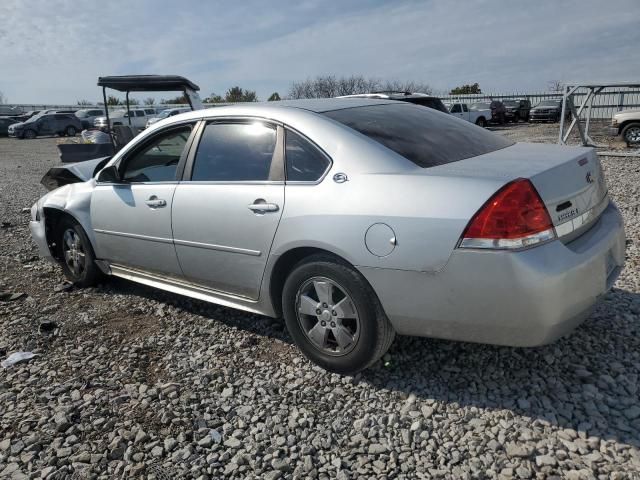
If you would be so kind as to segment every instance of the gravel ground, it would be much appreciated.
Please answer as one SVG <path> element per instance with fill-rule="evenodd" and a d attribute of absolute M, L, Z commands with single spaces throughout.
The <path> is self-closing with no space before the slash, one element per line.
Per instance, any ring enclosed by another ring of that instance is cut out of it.
<path fill-rule="evenodd" d="M 18 350 L 38 353 L 31 361 L 0 370 L 0 477 L 19 478 L 341 478 L 518 478 L 617 479 L 640 478 L 640 340 L 639 211 L 640 159 L 603 158 L 611 194 L 625 217 L 628 239 L 626 270 L 590 319 L 570 336 L 544 348 L 520 349 L 416 338 L 397 338 L 385 360 L 360 376 L 344 377 L 327 373 L 306 361 L 292 344 L 282 322 L 188 299 L 115 279 L 88 291 L 66 288 L 60 269 L 38 258 L 27 228 L 28 214 L 21 212 L 41 195 L 40 176 L 58 161 L 54 138 L 29 141 L 0 140 L 0 291 L 25 292 L 25 297 L 0 303 L 0 359 Z M 523 124 L 497 130 L 515 139 L 554 142 L 557 126 Z"/>

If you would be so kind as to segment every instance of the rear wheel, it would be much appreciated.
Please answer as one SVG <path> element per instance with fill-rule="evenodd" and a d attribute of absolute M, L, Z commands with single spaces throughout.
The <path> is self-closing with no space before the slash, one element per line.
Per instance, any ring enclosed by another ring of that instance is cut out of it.
<path fill-rule="evenodd" d="M 484 117 L 480 117 L 476 120 L 475 124 L 479 126 L 484 128 L 487 126 L 487 122 L 485 118 Z"/>
<path fill-rule="evenodd" d="M 635 145 L 640 144 L 640 123 L 632 123 L 624 127 L 621 134 L 624 141 L 629 145 Z"/>
<path fill-rule="evenodd" d="M 24 132 L 23 137 L 24 138 L 29 139 L 33 139 L 37 136 L 35 131 L 30 129 L 28 129 Z"/>
<path fill-rule="evenodd" d="M 60 224 L 58 239 L 60 247 L 62 268 L 67 279 L 79 287 L 86 287 L 95 285 L 101 276 L 101 272 L 95 263 L 95 256 L 89 240 L 81 226 L 76 222 L 70 219 L 66 218 Z"/>
<path fill-rule="evenodd" d="M 65 131 L 66 135 L 71 137 L 75 136 L 77 131 L 75 127 L 71 126 L 68 126 Z"/>
<path fill-rule="evenodd" d="M 514 118 L 513 116 L 513 121 L 514 123 L 518 123 L 520 120 L 520 118 L 519 113 L 515 113 Z"/>
<path fill-rule="evenodd" d="M 372 365 L 386 352 L 394 339 L 395 333 L 374 292 L 359 272 L 329 256 L 320 255 L 311 257 L 295 267 L 286 280 L 282 297 L 284 318 L 288 329 L 298 347 L 309 359 L 327 370 L 342 374 L 354 374 Z"/>

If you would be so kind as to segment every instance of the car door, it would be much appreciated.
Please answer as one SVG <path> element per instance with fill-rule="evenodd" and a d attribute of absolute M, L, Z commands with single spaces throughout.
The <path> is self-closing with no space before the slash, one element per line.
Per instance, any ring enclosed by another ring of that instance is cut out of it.
<path fill-rule="evenodd" d="M 182 124 L 167 128 L 150 136 L 146 141 L 125 153 L 117 164 L 121 181 L 116 183 L 97 183 L 92 195 L 90 214 L 96 241 L 96 257 L 118 265 L 134 268 L 154 273 L 160 273 L 179 277 L 182 273 L 177 259 L 172 237 L 171 220 L 171 209 L 174 193 L 186 159 L 186 155 L 193 136 L 193 124 Z"/>
<path fill-rule="evenodd" d="M 464 114 L 462 110 L 462 107 L 460 103 L 457 103 L 453 105 L 451 109 L 451 114 L 464 119 Z"/>
<path fill-rule="evenodd" d="M 266 263 L 284 205 L 284 176 L 282 158 L 282 129 L 268 122 L 252 120 L 230 120 L 210 122 L 203 126 L 198 146 L 192 150 L 185 172 L 185 178 L 176 189 L 172 211 L 174 241 L 179 262 L 188 280 L 215 290 L 257 300 Z"/>
<path fill-rule="evenodd" d="M 36 121 L 34 126 L 36 131 L 38 135 L 49 135 L 55 133 L 55 124 L 54 115 L 47 115 Z"/>

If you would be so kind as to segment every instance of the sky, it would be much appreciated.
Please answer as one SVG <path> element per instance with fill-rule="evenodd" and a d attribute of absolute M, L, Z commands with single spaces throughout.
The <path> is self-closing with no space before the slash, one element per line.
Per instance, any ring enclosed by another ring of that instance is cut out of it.
<path fill-rule="evenodd" d="M 436 92 L 444 93 L 458 85 L 478 82 L 485 93 L 519 93 L 547 90 L 549 81 L 640 81 L 640 0 L 393 0 L 210 1 L 200 0 L 109 0 L 104 2 L 69 0 L 1 0 L 0 11 L 0 90 L 9 103 L 75 104 L 79 100 L 100 101 L 102 92 L 96 85 L 98 76 L 133 74 L 173 74 L 185 76 L 201 87 L 200 95 L 221 94 L 234 85 L 254 90 L 263 101 L 274 91 L 286 96 L 292 82 L 329 74 L 339 76 L 357 74 L 384 80 L 413 81 L 429 84 Z"/>

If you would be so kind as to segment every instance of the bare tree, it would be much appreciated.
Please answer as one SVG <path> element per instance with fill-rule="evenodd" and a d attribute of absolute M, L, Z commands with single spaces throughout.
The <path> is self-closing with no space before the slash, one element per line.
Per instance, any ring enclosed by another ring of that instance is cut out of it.
<path fill-rule="evenodd" d="M 77 103 L 78 106 L 89 106 L 93 103 L 85 99 L 81 99 L 83 100 L 78 100 Z"/>
<path fill-rule="evenodd" d="M 564 83 L 559 80 L 552 80 L 547 82 L 549 91 L 559 93 L 563 91 L 563 84 Z"/>
<path fill-rule="evenodd" d="M 308 98 L 325 98 L 338 96 L 359 94 L 380 91 L 391 91 L 414 92 L 431 93 L 432 89 L 426 84 L 419 82 L 415 82 L 381 81 L 375 78 L 367 78 L 361 75 L 354 75 L 347 77 L 336 77 L 332 75 L 322 75 L 314 78 L 292 83 L 289 92 L 289 98 L 295 99 Z"/>
<path fill-rule="evenodd" d="M 0 91 L 0 104 L 2 104 L 6 103 L 7 100 L 2 91 Z"/>
<path fill-rule="evenodd" d="M 144 104 L 150 106 L 155 104 L 155 98 L 153 97 L 148 97 L 144 99 Z"/>

